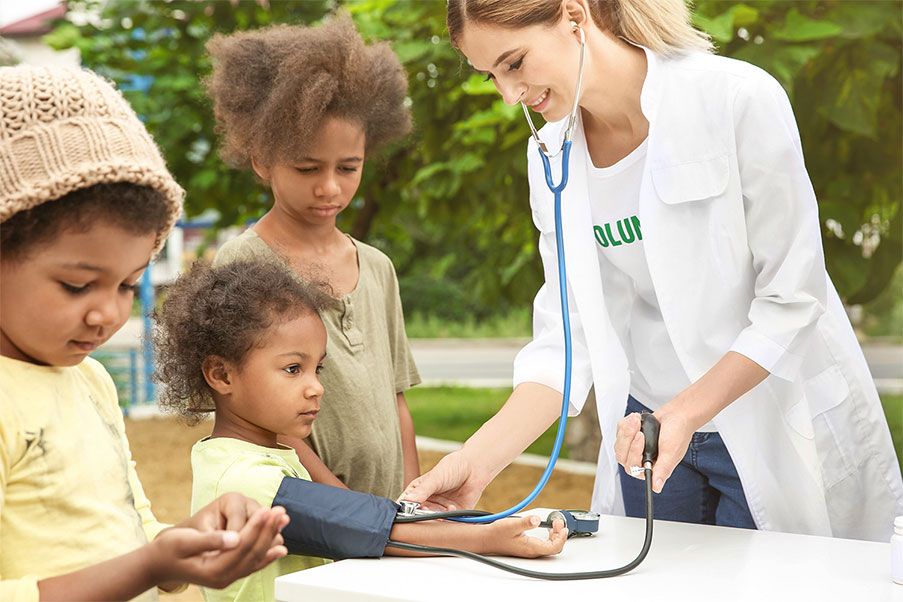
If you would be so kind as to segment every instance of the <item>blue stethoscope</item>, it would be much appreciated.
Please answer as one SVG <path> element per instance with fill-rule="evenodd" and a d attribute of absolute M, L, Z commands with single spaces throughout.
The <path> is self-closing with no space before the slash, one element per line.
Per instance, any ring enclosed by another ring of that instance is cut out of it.
<path fill-rule="evenodd" d="M 565 357 L 565 369 L 560 419 L 553 448 L 547 465 L 536 486 L 522 501 L 508 509 L 494 514 L 478 511 L 454 511 L 417 515 L 416 508 L 411 508 L 409 515 L 399 518 L 395 522 L 417 522 L 442 518 L 469 523 L 487 523 L 508 517 L 521 510 L 533 501 L 548 482 L 560 453 L 566 429 L 569 405 L 572 367 L 572 346 L 568 302 L 567 280 L 561 211 L 561 196 L 568 182 L 570 153 L 573 133 L 576 126 L 584 68 L 585 33 L 578 25 L 572 24 L 580 39 L 580 55 L 573 107 L 569 116 L 561 149 L 552 154 L 540 139 L 525 104 L 520 102 L 541 156 L 547 185 L 554 197 L 555 225 L 561 312 L 563 329 Z M 645 484 L 646 529 L 643 547 L 637 556 L 627 564 L 613 569 L 572 573 L 539 572 L 510 565 L 481 555 L 460 550 L 402 543 L 389 540 L 390 546 L 405 550 L 463 557 L 519 575 L 546 580 L 580 580 L 613 577 L 631 571 L 644 560 L 651 546 L 653 525 L 652 467 L 657 455 L 659 424 L 656 418 L 649 413 L 642 416 L 642 428 L 646 441 L 643 457 Z M 558 184 L 554 182 L 550 159 L 561 155 L 561 178 Z M 595 515 L 597 528 L 599 515 Z"/>
<path fill-rule="evenodd" d="M 456 519 L 462 522 L 482 523 L 490 522 L 507 517 L 523 509 L 535 499 L 548 482 L 560 453 L 566 429 L 569 405 L 572 368 L 572 346 L 569 314 L 567 280 L 561 211 L 561 198 L 569 177 L 569 162 L 573 133 L 576 126 L 584 70 L 585 48 L 585 35 L 582 28 L 574 24 L 574 28 L 580 35 L 580 52 L 577 81 L 575 89 L 573 105 L 569 116 L 561 149 L 554 153 L 550 152 L 544 142 L 540 139 L 528 109 L 524 102 L 520 103 L 541 157 L 547 185 L 554 196 L 555 225 L 561 312 L 564 338 L 565 368 L 560 419 L 553 447 L 548 463 L 535 488 L 519 503 L 503 511 L 494 514 Z M 561 154 L 561 181 L 556 185 L 554 181 L 550 159 Z"/>

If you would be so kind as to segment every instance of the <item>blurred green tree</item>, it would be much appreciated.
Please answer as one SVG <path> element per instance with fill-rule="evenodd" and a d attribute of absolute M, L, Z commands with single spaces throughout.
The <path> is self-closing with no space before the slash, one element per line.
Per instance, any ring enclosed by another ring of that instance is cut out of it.
<path fill-rule="evenodd" d="M 312 23 L 338 7 L 349 10 L 365 38 L 389 40 L 407 69 L 416 128 L 410 139 L 369 162 L 357 200 L 340 218 L 340 226 L 386 251 L 396 263 L 407 310 L 456 319 L 466 316 L 487 316 L 529 303 L 542 278 L 527 206 L 526 131 L 518 108 L 506 106 L 490 84 L 471 72 L 445 36 L 445 3 L 410 0 L 203 2 L 193 1 L 78 0 L 70 3 L 70 18 L 86 21 L 61 23 L 47 39 L 57 48 L 76 46 L 81 50 L 84 64 L 125 85 L 127 95 L 163 149 L 176 178 L 188 189 L 187 212 L 193 216 L 210 207 L 220 211 L 224 226 L 262 215 L 271 198 L 248 174 L 228 170 L 216 156 L 212 112 L 199 81 L 210 71 L 202 46 L 212 33 L 259 27 L 278 22 Z M 793 98 L 812 180 L 819 198 L 828 268 L 846 301 L 860 303 L 870 300 L 887 287 L 903 255 L 901 216 L 901 12 L 897 3 L 877 1 L 763 0 L 748 3 L 698 0 L 695 22 L 713 36 L 723 54 L 758 64 L 779 78 Z"/>
<path fill-rule="evenodd" d="M 67 19 L 44 38 L 54 48 L 78 47 L 83 65 L 117 82 L 163 151 L 170 170 L 186 190 L 186 214 L 194 217 L 209 208 L 221 212 L 223 225 L 235 224 L 260 215 L 270 198 L 250 174 L 226 168 L 216 153 L 212 106 L 206 96 L 201 81 L 211 70 L 204 48 L 206 41 L 215 33 L 262 27 L 274 23 L 308 23 L 320 19 L 331 4 L 326 1 L 280 2 L 197 2 L 190 0 L 163 2 L 148 0 L 69 0 Z"/>

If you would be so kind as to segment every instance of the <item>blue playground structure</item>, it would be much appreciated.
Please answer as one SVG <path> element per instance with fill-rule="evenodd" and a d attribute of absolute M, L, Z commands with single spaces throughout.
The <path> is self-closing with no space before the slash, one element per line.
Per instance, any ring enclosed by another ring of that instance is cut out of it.
<path fill-rule="evenodd" d="M 147 268 L 140 282 L 138 299 L 140 305 L 141 335 L 140 342 L 131 339 L 125 344 L 109 343 L 91 355 L 103 364 L 113 378 L 117 388 L 120 404 L 126 416 L 136 410 L 156 412 L 156 387 L 153 379 L 154 359 L 152 342 L 149 335 L 152 331 L 153 323 L 151 318 L 155 303 L 155 288 L 173 281 L 181 271 L 186 232 L 215 229 L 218 224 L 217 217 L 208 216 L 178 222 L 168 238 L 163 251 Z M 245 227 L 252 225 L 256 220 L 247 220 Z"/>
<path fill-rule="evenodd" d="M 112 377 L 116 386 L 120 404 L 125 415 L 129 415 L 130 410 L 138 406 L 152 407 L 156 404 L 155 385 L 152 377 L 154 368 L 153 349 L 150 337 L 145 334 L 141 339 L 140 348 L 103 348 L 90 355 L 103 364 Z M 154 289 L 151 263 L 140 280 L 139 297 L 144 334 L 151 332 L 152 326 L 151 314 L 154 307 Z"/>

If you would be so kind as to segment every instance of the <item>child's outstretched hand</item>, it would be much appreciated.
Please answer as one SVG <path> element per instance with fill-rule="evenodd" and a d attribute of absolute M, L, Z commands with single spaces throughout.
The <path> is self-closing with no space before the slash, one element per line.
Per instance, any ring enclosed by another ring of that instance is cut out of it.
<path fill-rule="evenodd" d="M 255 500 L 241 494 L 232 492 L 224 494 L 219 497 L 187 519 L 176 525 L 176 527 L 191 527 L 205 532 L 219 530 L 237 531 L 241 530 L 254 513 L 261 507 Z M 286 515 L 280 529 L 289 523 Z"/>
<path fill-rule="evenodd" d="M 541 521 L 538 516 L 523 516 L 525 517 L 503 519 L 490 524 L 486 542 L 487 552 L 491 554 L 513 556 L 527 558 L 535 558 L 557 554 L 561 552 L 567 539 L 568 532 L 561 519 L 554 520 L 547 539 L 542 539 L 528 535 L 524 532 L 537 527 Z"/>
<path fill-rule="evenodd" d="M 153 581 L 166 591 L 184 582 L 219 589 L 262 568 L 287 554 L 280 532 L 289 520 L 282 507 L 265 509 L 243 496 L 228 500 L 218 499 L 179 525 L 162 531 L 147 548 L 147 569 L 152 572 Z"/>

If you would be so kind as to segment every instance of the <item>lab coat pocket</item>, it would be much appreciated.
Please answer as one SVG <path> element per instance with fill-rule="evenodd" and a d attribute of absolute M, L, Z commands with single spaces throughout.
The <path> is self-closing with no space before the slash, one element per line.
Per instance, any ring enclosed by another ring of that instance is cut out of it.
<path fill-rule="evenodd" d="M 805 395 L 811 417 L 811 428 L 822 471 L 824 486 L 826 490 L 839 483 L 855 472 L 855 463 L 850 455 L 853 449 L 854 427 L 856 420 L 849 384 L 836 365 L 832 365 L 820 373 L 804 381 Z"/>
<path fill-rule="evenodd" d="M 724 193 L 728 185 L 730 173 L 730 162 L 728 154 L 712 158 L 679 164 L 653 168 L 652 177 L 655 189 L 658 195 L 664 203 L 671 205 L 707 199 L 718 196 Z"/>

